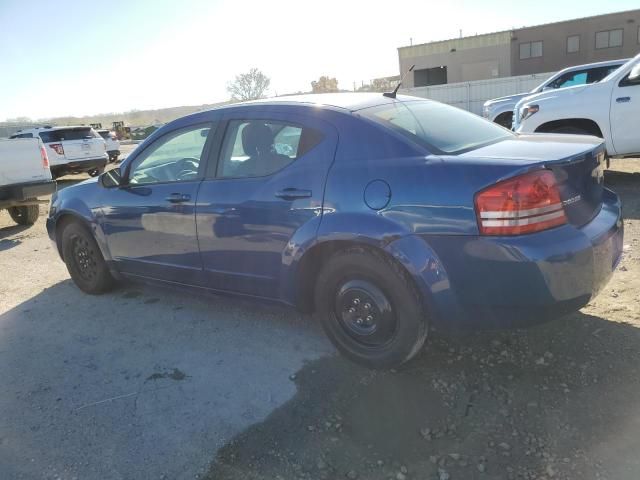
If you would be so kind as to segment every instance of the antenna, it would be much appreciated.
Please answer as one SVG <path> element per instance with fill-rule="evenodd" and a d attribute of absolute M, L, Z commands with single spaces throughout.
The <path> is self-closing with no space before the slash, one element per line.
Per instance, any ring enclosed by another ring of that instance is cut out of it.
<path fill-rule="evenodd" d="M 409 72 L 413 71 L 415 64 L 414 64 L 406 71 L 392 92 L 387 92 L 383 93 L 383 96 L 395 99 L 398 91 L 404 80 L 406 76 Z"/>

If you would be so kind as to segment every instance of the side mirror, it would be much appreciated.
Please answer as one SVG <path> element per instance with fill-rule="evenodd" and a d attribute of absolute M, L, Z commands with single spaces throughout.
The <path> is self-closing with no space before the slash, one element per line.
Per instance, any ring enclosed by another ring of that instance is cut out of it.
<path fill-rule="evenodd" d="M 123 184 L 123 180 L 122 175 L 119 168 L 115 168 L 103 173 L 99 178 L 99 183 L 105 188 L 114 188 L 119 186 Z"/>
<path fill-rule="evenodd" d="M 637 63 L 631 70 L 628 77 L 628 80 L 633 83 L 636 83 L 640 82 L 640 63 Z"/>

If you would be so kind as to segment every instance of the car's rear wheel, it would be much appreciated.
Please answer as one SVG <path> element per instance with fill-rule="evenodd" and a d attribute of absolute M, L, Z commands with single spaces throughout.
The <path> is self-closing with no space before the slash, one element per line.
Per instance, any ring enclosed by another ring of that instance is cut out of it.
<path fill-rule="evenodd" d="M 70 275 L 75 284 L 83 291 L 90 294 L 99 294 L 110 290 L 114 284 L 114 280 L 95 240 L 87 228 L 76 222 L 66 225 L 62 233 L 62 248 L 64 260 Z"/>
<path fill-rule="evenodd" d="M 371 368 L 391 368 L 401 365 L 416 355 L 424 344 L 428 330 L 427 320 L 420 297 L 412 281 L 400 267 L 380 253 L 359 248 L 343 250 L 333 255 L 319 274 L 316 285 L 315 305 L 323 329 L 340 352 L 355 362 Z"/>
<path fill-rule="evenodd" d="M 35 204 L 36 205 L 31 205 L 10 207 L 8 211 L 13 221 L 20 225 L 30 225 L 34 224 L 37 220 L 39 216 L 39 205 Z"/>
<path fill-rule="evenodd" d="M 104 172 L 104 168 L 97 168 L 90 170 L 87 172 L 91 177 L 95 177 L 103 173 Z"/>

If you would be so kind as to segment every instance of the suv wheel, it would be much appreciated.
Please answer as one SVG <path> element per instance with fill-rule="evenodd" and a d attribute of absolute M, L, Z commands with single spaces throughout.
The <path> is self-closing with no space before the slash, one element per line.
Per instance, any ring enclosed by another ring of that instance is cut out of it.
<path fill-rule="evenodd" d="M 37 220 L 39 216 L 39 204 L 34 204 L 36 205 L 31 205 L 10 207 L 8 211 L 13 221 L 20 225 L 30 225 L 34 224 Z"/>
<path fill-rule="evenodd" d="M 391 260 L 378 253 L 358 248 L 339 252 L 332 256 L 317 278 L 315 304 L 323 329 L 338 350 L 353 361 L 370 368 L 390 368 L 398 366 L 414 357 L 424 344 L 429 329 L 420 297 L 412 281 L 405 272 Z"/>
<path fill-rule="evenodd" d="M 64 260 L 70 275 L 76 285 L 83 291 L 90 294 L 101 294 L 112 288 L 114 280 L 110 272 L 95 240 L 88 229 L 78 223 L 69 223 L 62 232 L 62 248 Z"/>

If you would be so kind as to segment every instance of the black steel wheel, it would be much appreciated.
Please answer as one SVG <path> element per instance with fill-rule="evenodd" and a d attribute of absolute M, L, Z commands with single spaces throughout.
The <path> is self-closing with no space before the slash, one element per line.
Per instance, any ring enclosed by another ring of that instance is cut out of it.
<path fill-rule="evenodd" d="M 335 295 L 335 303 L 334 314 L 345 330 L 355 341 L 363 345 L 372 347 L 385 345 L 393 338 L 397 325 L 395 312 L 385 293 L 373 283 L 367 280 L 357 279 L 344 281 L 339 287 Z"/>
<path fill-rule="evenodd" d="M 76 285 L 86 293 L 97 294 L 107 291 L 113 286 L 114 280 L 108 269 L 97 243 L 86 227 L 75 222 L 66 225 L 62 233 L 62 247 L 64 260 L 70 275 Z"/>
<path fill-rule="evenodd" d="M 427 336 L 428 324 L 421 298 L 412 280 L 404 270 L 391 259 L 376 251 L 359 248 L 353 248 L 336 253 L 329 260 L 319 274 L 316 284 L 315 307 L 324 330 L 338 350 L 353 361 L 371 368 L 392 368 L 407 362 L 419 352 Z"/>

